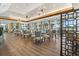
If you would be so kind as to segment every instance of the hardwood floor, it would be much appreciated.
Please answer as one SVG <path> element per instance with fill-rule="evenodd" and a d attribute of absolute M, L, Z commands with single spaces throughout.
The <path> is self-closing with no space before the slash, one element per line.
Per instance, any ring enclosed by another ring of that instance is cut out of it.
<path fill-rule="evenodd" d="M 17 36 L 11 33 L 7 34 L 5 34 L 4 38 L 5 36 L 5 42 L 3 48 L 0 48 L 0 55 L 3 56 L 59 56 L 60 55 L 59 52 L 60 52 L 59 49 L 60 49 L 59 46 L 60 48 L 59 40 L 56 40 L 56 41 L 53 39 L 52 38 L 50 42 L 46 41 L 46 42 L 40 45 L 37 45 L 32 42 L 30 38 L 29 39 L 25 38 L 25 39 L 19 36 Z"/>

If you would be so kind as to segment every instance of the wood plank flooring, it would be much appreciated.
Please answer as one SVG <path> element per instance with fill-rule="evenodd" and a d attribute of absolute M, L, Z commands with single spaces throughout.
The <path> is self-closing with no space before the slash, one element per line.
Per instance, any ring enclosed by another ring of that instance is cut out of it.
<path fill-rule="evenodd" d="M 3 48 L 0 48 L 0 56 L 59 56 L 60 55 L 59 51 L 60 53 L 59 48 L 60 50 L 59 46 L 60 48 L 59 40 L 56 40 L 56 41 L 53 39 L 52 38 L 50 42 L 46 41 L 46 42 L 40 45 L 37 45 L 32 42 L 30 38 L 28 39 L 29 38 L 25 38 L 25 39 L 19 36 L 17 36 L 11 33 L 6 34 L 4 35 L 5 39 L 4 45 Z"/>

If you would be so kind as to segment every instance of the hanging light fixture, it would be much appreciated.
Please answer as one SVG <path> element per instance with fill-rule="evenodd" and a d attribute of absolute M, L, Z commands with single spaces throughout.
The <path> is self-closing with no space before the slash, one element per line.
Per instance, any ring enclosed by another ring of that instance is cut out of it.
<path fill-rule="evenodd" d="M 28 18 L 28 16 L 25 17 Z"/>

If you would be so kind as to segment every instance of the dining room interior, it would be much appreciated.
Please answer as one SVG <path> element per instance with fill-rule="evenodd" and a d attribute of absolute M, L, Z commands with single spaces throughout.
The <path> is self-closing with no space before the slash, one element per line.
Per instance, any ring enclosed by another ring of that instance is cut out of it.
<path fill-rule="evenodd" d="M 0 56 L 79 56 L 79 4 L 77 3 L 0 3 Z"/>

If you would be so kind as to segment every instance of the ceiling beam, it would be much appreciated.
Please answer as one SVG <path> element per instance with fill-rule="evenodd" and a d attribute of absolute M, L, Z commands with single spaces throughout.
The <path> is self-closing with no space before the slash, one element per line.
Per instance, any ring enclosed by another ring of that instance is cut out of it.
<path fill-rule="evenodd" d="M 31 18 L 27 21 L 25 22 L 28 22 L 41 19 L 53 16 L 61 14 L 66 13 L 73 11 L 74 11 L 74 8 L 70 7 L 66 7 L 66 8 L 57 9 L 57 10 L 47 13 L 43 15 L 39 15 Z"/>
<path fill-rule="evenodd" d="M 4 16 L 0 16 L 1 21 L 2 20 L 6 20 L 17 21 L 19 19 L 8 17 Z"/>

